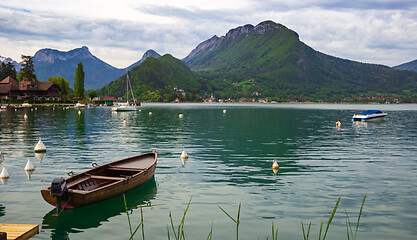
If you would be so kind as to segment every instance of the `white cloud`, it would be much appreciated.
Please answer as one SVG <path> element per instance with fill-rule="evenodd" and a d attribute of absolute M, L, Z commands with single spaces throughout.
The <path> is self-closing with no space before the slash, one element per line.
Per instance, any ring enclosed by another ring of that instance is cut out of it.
<path fill-rule="evenodd" d="M 152 4 L 148 1 L 120 0 L 116 2 L 93 0 L 75 0 L 71 1 L 49 0 L 39 2 L 28 0 L 7 0 L 0 2 L 0 55 L 20 60 L 20 54 L 32 55 L 41 48 L 52 48 L 65 51 L 87 45 L 93 54 L 112 65 L 120 68 L 125 67 L 138 60 L 146 50 L 153 49 L 161 54 L 169 53 L 178 58 L 183 58 L 201 42 L 215 35 L 225 35 L 229 29 L 248 24 L 255 25 L 265 20 L 270 20 L 280 23 L 297 32 L 303 42 L 317 50 L 327 54 L 358 61 L 383 64 L 391 66 L 403 63 L 417 58 L 417 9 L 415 1 L 407 0 L 399 2 L 395 0 L 334 1 L 316 0 L 297 1 L 281 0 L 252 1 L 254 0 L 212 1 L 186 0 L 176 1 L 162 0 Z"/>

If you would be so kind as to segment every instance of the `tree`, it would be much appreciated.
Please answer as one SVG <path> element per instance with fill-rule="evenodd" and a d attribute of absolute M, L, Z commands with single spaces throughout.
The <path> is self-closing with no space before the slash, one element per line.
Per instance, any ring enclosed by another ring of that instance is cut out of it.
<path fill-rule="evenodd" d="M 69 82 L 67 82 L 64 78 L 60 76 L 55 76 L 57 77 L 49 77 L 47 81 L 50 81 L 55 83 L 59 86 L 61 91 L 60 92 L 60 96 L 61 98 L 65 98 L 69 95 L 73 93 L 73 91 L 69 86 Z"/>
<path fill-rule="evenodd" d="M 92 100 L 96 97 L 98 96 L 98 95 L 96 90 L 90 90 L 88 93 L 88 95 L 90 99 L 91 100 Z"/>
<path fill-rule="evenodd" d="M 15 79 L 17 78 L 16 70 L 14 66 L 11 62 L 2 62 L 0 66 L 0 81 L 9 76 Z"/>
<path fill-rule="evenodd" d="M 20 72 L 22 77 L 23 78 L 27 77 L 25 78 L 37 79 L 37 78 L 34 72 L 35 72 L 34 66 L 32 58 L 32 56 L 29 56 L 21 55 L 22 59 L 22 65 L 23 67 Z"/>
<path fill-rule="evenodd" d="M 84 78 L 85 74 L 83 70 L 83 66 L 81 62 L 79 62 L 77 67 L 75 71 L 74 82 L 74 93 L 75 97 L 78 97 L 82 99 L 84 98 Z"/>

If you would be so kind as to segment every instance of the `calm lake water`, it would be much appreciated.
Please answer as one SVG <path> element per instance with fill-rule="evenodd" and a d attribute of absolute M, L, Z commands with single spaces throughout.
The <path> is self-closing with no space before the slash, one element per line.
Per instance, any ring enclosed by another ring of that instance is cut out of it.
<path fill-rule="evenodd" d="M 367 195 L 357 239 L 414 239 L 417 234 L 417 105 L 273 104 L 145 104 L 136 113 L 113 113 L 110 108 L 98 107 L 81 110 L 46 107 L 39 107 L 35 112 L 28 109 L 0 111 L 0 147 L 5 159 L 1 166 L 6 166 L 10 175 L 8 181 L 0 184 L 0 223 L 40 224 L 41 232 L 34 239 L 129 239 L 129 228 L 122 197 L 63 212 L 59 217 L 53 216 L 54 208 L 43 200 L 39 191 L 57 177 L 66 177 L 69 170 L 78 173 L 91 168 L 91 163 L 103 164 L 126 157 L 158 150 L 158 166 L 153 180 L 143 187 L 128 193 L 126 197 L 134 228 L 140 221 L 140 205 L 153 205 L 143 209 L 146 239 L 166 239 L 170 211 L 177 226 L 191 197 L 191 203 L 185 222 L 186 239 L 206 239 L 213 224 L 213 239 L 235 239 L 235 224 L 219 209 L 218 204 L 236 218 L 238 204 L 242 203 L 240 233 L 240 239 L 271 239 L 271 223 L 279 228 L 278 239 L 302 239 L 301 220 L 306 224 L 312 219 L 311 236 L 317 239 L 321 219 L 326 223 L 337 199 L 341 196 L 340 204 L 326 239 L 347 239 L 345 208 L 353 225 L 356 221 L 362 200 Z M 368 109 L 380 109 L 389 114 L 383 121 L 375 123 L 351 123 L 353 113 Z M 45 156 L 36 156 L 33 150 L 40 136 L 48 150 Z M 29 179 L 23 169 L 29 158 L 36 169 Z M 184 147 L 191 157 L 184 164 L 179 157 Z M 280 169 L 276 174 L 271 170 L 273 159 L 278 159 Z M 334 126 L 338 118 L 342 123 L 340 130 Z M 181 113 L 185 116 L 181 119 L 177 116 Z M 140 233 L 135 239 L 141 239 Z"/>

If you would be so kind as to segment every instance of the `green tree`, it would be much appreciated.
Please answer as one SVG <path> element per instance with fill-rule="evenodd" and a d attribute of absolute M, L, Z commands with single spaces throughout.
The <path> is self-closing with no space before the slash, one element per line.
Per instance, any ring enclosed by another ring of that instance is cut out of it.
<path fill-rule="evenodd" d="M 83 66 L 81 62 L 79 62 L 77 67 L 75 71 L 74 82 L 74 93 L 75 97 L 78 97 L 82 99 L 84 98 L 84 78 L 85 74 L 83 70 Z"/>
<path fill-rule="evenodd" d="M 57 77 L 49 77 L 47 81 L 50 81 L 56 83 L 60 88 L 61 89 L 60 93 L 60 97 L 63 98 L 67 98 L 68 96 L 69 95 L 73 93 L 73 91 L 69 86 L 69 82 L 67 82 L 64 78 L 60 76 L 55 76 Z"/>
<path fill-rule="evenodd" d="M 0 81 L 9 76 L 15 79 L 17 78 L 17 75 L 16 70 L 14 66 L 11 62 L 2 62 L 0 66 Z"/>
<path fill-rule="evenodd" d="M 88 93 L 88 95 L 90 99 L 91 100 L 92 100 L 96 97 L 98 96 L 98 95 L 96 90 L 90 90 Z"/>
<path fill-rule="evenodd" d="M 20 72 L 22 77 L 22 79 L 26 77 L 27 78 L 37 79 L 37 78 L 34 72 L 35 72 L 34 66 L 32 58 L 32 56 L 29 56 L 21 55 L 23 68 L 22 68 Z"/>

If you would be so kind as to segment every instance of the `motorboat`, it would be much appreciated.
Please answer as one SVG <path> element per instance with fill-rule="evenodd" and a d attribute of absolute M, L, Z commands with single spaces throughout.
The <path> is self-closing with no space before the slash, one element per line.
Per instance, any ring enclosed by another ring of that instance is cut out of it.
<path fill-rule="evenodd" d="M 354 114 L 352 118 L 352 121 L 369 121 L 380 120 L 387 116 L 387 113 L 385 113 L 379 110 L 365 110 L 367 111 L 362 111 L 364 112 Z"/>
<path fill-rule="evenodd" d="M 77 103 L 77 105 L 76 103 L 74 107 L 77 108 L 85 108 L 86 106 L 86 105 L 81 103 Z"/>

